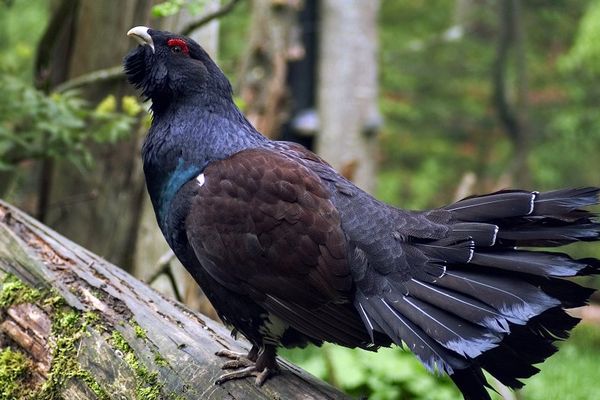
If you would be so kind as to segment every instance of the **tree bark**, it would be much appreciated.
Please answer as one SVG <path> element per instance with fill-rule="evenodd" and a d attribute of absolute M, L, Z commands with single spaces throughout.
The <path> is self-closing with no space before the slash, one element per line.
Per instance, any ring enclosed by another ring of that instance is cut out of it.
<path fill-rule="evenodd" d="M 376 20 L 379 4 L 379 0 L 367 1 L 353 0 L 349 1 L 325 0 L 320 3 L 320 41 L 318 75 L 319 81 L 317 99 L 320 122 L 320 131 L 317 140 L 317 152 L 337 169 L 363 189 L 372 192 L 375 187 L 376 153 L 376 135 L 380 119 L 377 106 L 377 43 Z"/>
<path fill-rule="evenodd" d="M 217 387 L 213 380 L 222 373 L 220 366 L 224 361 L 213 354 L 222 347 L 237 351 L 248 350 L 248 343 L 233 341 L 224 327 L 191 311 L 181 304 L 166 298 L 122 270 L 70 241 L 8 204 L 0 202 L 0 345 L 25 355 L 28 370 L 21 382 L 19 398 L 109 399 L 113 398 L 180 399 L 340 399 L 347 396 L 283 360 L 281 373 L 259 388 L 249 379 L 235 380 Z"/>

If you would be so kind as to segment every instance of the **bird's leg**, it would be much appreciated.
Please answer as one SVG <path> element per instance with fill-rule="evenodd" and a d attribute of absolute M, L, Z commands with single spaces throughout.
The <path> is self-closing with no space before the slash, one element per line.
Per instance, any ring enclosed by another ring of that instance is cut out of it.
<path fill-rule="evenodd" d="M 257 386 L 262 386 L 270 377 L 279 373 L 279 367 L 276 360 L 276 347 L 272 345 L 266 345 L 259 353 L 258 358 L 256 362 L 256 369 L 258 373 L 255 382 Z"/>
<path fill-rule="evenodd" d="M 221 375 L 214 383 L 221 384 L 230 380 L 244 378 L 252 376 L 256 377 L 255 382 L 257 386 L 262 386 L 267 379 L 277 373 L 279 370 L 276 360 L 276 350 L 275 346 L 270 345 L 266 345 L 259 350 L 255 345 L 247 356 L 240 356 L 239 353 L 235 353 L 228 351 L 221 351 L 216 354 L 230 358 L 234 358 L 233 360 L 224 364 L 222 368 L 227 369 L 235 368 L 238 370 Z M 238 361 L 242 359 L 246 360 L 242 364 Z M 238 362 L 235 367 L 232 362 Z"/>

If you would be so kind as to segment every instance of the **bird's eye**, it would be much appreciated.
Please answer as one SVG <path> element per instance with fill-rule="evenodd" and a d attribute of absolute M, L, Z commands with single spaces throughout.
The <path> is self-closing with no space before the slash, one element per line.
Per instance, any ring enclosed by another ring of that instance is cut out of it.
<path fill-rule="evenodd" d="M 181 39 L 170 39 L 167 43 L 168 46 L 173 53 L 178 54 L 182 53 L 186 55 L 189 55 L 189 49 L 185 40 Z"/>

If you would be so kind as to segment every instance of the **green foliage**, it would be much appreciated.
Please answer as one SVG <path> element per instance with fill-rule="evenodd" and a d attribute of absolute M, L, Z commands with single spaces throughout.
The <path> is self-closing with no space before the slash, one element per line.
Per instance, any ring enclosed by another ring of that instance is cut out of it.
<path fill-rule="evenodd" d="M 249 36 L 250 17 L 249 19 L 250 11 L 251 1 L 242 1 L 229 13 L 224 17 L 219 20 L 219 40 L 218 61 L 219 65 L 228 77 L 231 78 L 235 88 L 236 74 L 239 70 L 240 62 L 245 53 L 247 41 L 239 39 Z M 240 109 L 244 110 L 247 106 L 240 97 L 236 96 L 234 100 Z"/>
<path fill-rule="evenodd" d="M 89 143 L 112 143 L 128 135 L 135 120 L 132 116 L 117 111 L 115 96 L 109 96 L 94 109 L 79 97 L 76 92 L 55 93 L 47 95 L 18 80 L 4 76 L 0 78 L 0 84 L 4 89 L 0 101 L 0 170 L 12 169 L 24 160 L 50 158 L 67 160 L 80 168 L 90 165 L 92 160 L 88 148 Z M 131 99 L 127 99 L 129 113 L 134 110 Z"/>
<path fill-rule="evenodd" d="M 0 35 L 3 39 L 0 43 L 0 74 L 9 74 L 22 80 L 32 79 L 32 61 L 36 52 L 37 39 L 42 34 L 48 19 L 48 8 L 50 3 L 46 0 L 17 0 L 9 2 L 0 2 Z"/>
<path fill-rule="evenodd" d="M 429 373 L 412 354 L 407 351 L 397 348 L 388 348 L 380 349 L 377 353 L 354 349 L 349 349 L 325 343 L 322 348 L 311 346 L 306 349 L 283 350 L 282 356 L 301 366 L 314 375 L 336 385 L 354 397 L 380 400 L 411 399 L 446 400 L 458 400 L 462 397 L 448 378 Z"/>
<path fill-rule="evenodd" d="M 588 9 L 581 20 L 577 34 L 573 46 L 570 50 L 562 59 L 563 67 L 568 70 L 575 70 L 596 75 L 600 75 L 600 25 L 598 22 L 600 19 L 600 1 L 596 0 L 590 2 Z"/>
<path fill-rule="evenodd" d="M 600 329 L 594 325 L 581 324 L 574 330 L 570 339 L 560 344 L 560 351 L 544 363 L 539 374 L 527 380 L 522 398 L 529 400 L 585 400 L 597 398 L 600 378 L 600 370 L 597 363 L 600 358 Z"/>
<path fill-rule="evenodd" d="M 314 375 L 339 387 L 354 397 L 383 400 L 459 400 L 463 398 L 448 378 L 430 374 L 411 353 L 398 348 L 382 349 L 375 353 L 326 344 L 320 348 L 310 346 L 305 349 L 280 350 L 281 355 Z M 559 344 L 560 351 L 542 364 L 540 373 L 527 380 L 521 398 L 529 400 L 588 400 L 596 397 L 600 375 L 597 364 L 600 354 L 600 330 L 597 326 L 581 324 L 573 332 L 570 339 Z M 499 399 L 499 396 L 492 394 L 493 399 Z"/>
<path fill-rule="evenodd" d="M 191 15 L 195 15 L 199 14 L 203 11 L 207 4 L 207 0 L 168 0 L 161 3 L 154 5 L 152 9 L 152 13 L 154 17 L 167 17 L 175 14 L 179 12 L 182 8 L 187 10 Z"/>
<path fill-rule="evenodd" d="M 381 43 L 381 96 L 380 105 L 386 121 L 381 137 L 382 168 L 379 191 L 386 201 L 412 208 L 434 207 L 452 201 L 458 184 L 465 172 L 474 172 L 478 179 L 477 192 L 493 189 L 510 163 L 514 153 L 507 135 L 498 120 L 492 99 L 491 72 L 495 62 L 498 37 L 498 8 L 470 3 L 462 20 L 462 35 L 452 38 L 446 34 L 457 24 L 456 1 L 446 0 L 407 2 L 383 0 L 379 23 Z M 598 66 L 594 54 L 600 54 L 598 19 L 599 1 L 569 2 L 537 1 L 523 3 L 522 21 L 525 30 L 529 92 L 532 150 L 528 159 L 532 188 L 543 190 L 568 185 L 598 184 L 596 171 L 600 168 L 600 159 L 594 155 L 600 148 L 600 119 L 596 110 L 600 100 L 598 75 L 593 72 Z M 514 64 L 511 60 L 508 75 L 509 100 L 513 98 L 512 88 L 516 85 Z"/>
<path fill-rule="evenodd" d="M 16 168 L 24 161 L 46 159 L 65 160 L 81 170 L 92 165 L 90 146 L 95 143 L 114 143 L 130 134 L 133 122 L 138 121 L 142 108 L 134 97 L 124 97 L 121 101 L 110 95 L 98 105 L 87 104 L 76 91 L 49 94 L 36 90 L 32 81 L 34 60 L 36 56 L 36 47 L 49 19 L 49 2 L 42 0 L 0 2 L 0 32 L 3 38 L 0 47 L 0 141 L 0 196 L 5 195 L 13 180 L 17 181 L 23 177 Z"/>

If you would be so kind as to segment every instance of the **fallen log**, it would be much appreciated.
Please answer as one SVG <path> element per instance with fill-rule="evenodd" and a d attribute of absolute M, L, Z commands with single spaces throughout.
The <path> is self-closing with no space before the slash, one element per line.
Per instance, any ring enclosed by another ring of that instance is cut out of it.
<path fill-rule="evenodd" d="M 223 348 L 235 351 L 248 351 L 248 342 L 233 340 L 225 327 L 160 294 L 114 265 L 63 237 L 9 204 L 0 201 L 0 393 L 7 398 L 60 399 L 194 399 L 339 399 L 348 397 L 288 362 L 281 360 L 282 373 L 258 388 L 251 379 L 233 380 L 221 385 L 214 385 L 215 378 L 223 373 L 220 367 L 225 361 L 214 354 Z"/>

